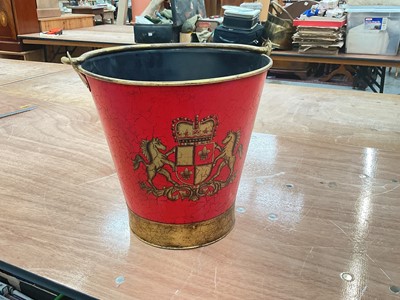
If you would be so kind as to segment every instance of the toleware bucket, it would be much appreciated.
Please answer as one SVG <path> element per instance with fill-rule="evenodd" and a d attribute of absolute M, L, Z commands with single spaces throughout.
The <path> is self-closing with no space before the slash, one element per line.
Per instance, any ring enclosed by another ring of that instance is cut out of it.
<path fill-rule="evenodd" d="M 130 226 L 134 234 L 142 240 L 152 245 L 164 248 L 193 248 L 213 243 L 228 234 L 234 223 L 234 205 L 244 161 L 267 71 L 272 65 L 271 59 L 263 53 L 264 48 L 240 45 L 212 44 L 153 44 L 116 47 L 91 51 L 77 58 L 63 58 L 63 62 L 71 64 L 91 91 L 108 143 L 129 211 Z"/>

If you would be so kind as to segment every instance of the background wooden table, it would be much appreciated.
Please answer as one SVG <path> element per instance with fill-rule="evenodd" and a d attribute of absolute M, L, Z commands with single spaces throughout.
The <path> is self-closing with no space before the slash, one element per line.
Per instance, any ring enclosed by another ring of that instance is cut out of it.
<path fill-rule="evenodd" d="M 63 35 L 46 35 L 38 33 L 27 34 L 18 36 L 27 44 L 44 45 L 66 46 L 85 47 L 91 47 L 100 48 L 114 46 L 135 44 L 134 37 L 133 26 L 119 25 L 100 25 L 96 26 L 75 29 L 67 30 L 63 30 Z"/>
<path fill-rule="evenodd" d="M 281 51 L 275 50 L 271 55 L 272 58 L 277 61 L 302 62 L 319 63 L 334 64 L 353 65 L 364 66 L 387 67 L 400 67 L 400 55 L 377 55 L 363 54 L 341 53 L 335 55 L 321 54 L 308 54 L 300 53 L 294 50 L 290 51 Z"/>
<path fill-rule="evenodd" d="M 102 299 L 361 299 L 398 299 L 389 287 L 400 285 L 400 230 L 398 218 L 400 211 L 400 122 L 400 96 L 269 84 L 265 87 L 237 199 L 237 220 L 233 231 L 224 239 L 207 247 L 184 251 L 161 250 L 142 243 L 130 233 L 125 203 L 91 96 L 71 67 L 54 64 L 0 60 L 0 113 L 16 109 L 23 105 L 36 104 L 38 109 L 0 120 L 0 240 L 1 258 L 5 261 Z M 340 276 L 344 271 L 351 274 L 352 281 L 342 280 Z M 120 286 L 114 280 L 121 275 L 125 280 Z"/>
<path fill-rule="evenodd" d="M 310 54 L 300 53 L 296 50 L 290 51 L 274 51 L 271 53 L 271 57 L 275 62 L 300 63 L 317 63 L 339 65 L 340 66 L 329 74 L 326 79 L 321 81 L 326 81 L 336 75 L 341 75 L 353 78 L 352 72 L 356 72 L 357 81 L 368 87 L 375 92 L 383 93 L 384 89 L 386 73 L 386 67 L 400 67 L 400 55 L 372 55 L 362 54 L 340 53 L 335 55 L 321 54 Z M 350 68 L 351 72 L 346 68 L 347 65 Z M 296 74 L 296 69 L 292 71 Z M 353 82 L 353 86 L 358 85 Z M 285 72 L 289 71 L 287 68 Z"/>

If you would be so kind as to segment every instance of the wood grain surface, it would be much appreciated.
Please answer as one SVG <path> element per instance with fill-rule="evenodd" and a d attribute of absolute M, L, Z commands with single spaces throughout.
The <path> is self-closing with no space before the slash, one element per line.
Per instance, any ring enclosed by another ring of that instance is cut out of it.
<path fill-rule="evenodd" d="M 81 28 L 67 30 L 63 30 L 63 34 L 55 36 L 53 35 L 45 35 L 38 33 L 20 35 L 20 37 L 25 43 L 30 44 L 55 45 L 68 46 L 91 47 L 95 47 L 99 48 L 113 46 L 135 44 L 134 39 L 133 26 L 117 25 L 99 25 L 96 26 Z"/>
<path fill-rule="evenodd" d="M 82 14 L 63 14 L 63 15 L 56 17 L 40 18 L 39 20 L 40 28 L 40 32 L 44 32 L 48 31 L 52 29 L 60 28 L 64 30 L 69 30 L 73 29 L 93 27 L 94 25 L 94 15 Z"/>
<path fill-rule="evenodd" d="M 70 66 L 7 60 L 0 60 L 0 114 L 28 104 L 36 104 L 38 109 L 0 120 L 0 251 L 2 260 L 102 299 L 399 299 L 389 288 L 400 285 L 400 229 L 399 225 L 400 199 L 400 96 L 269 84 L 265 87 L 236 202 L 236 223 L 233 231 L 219 242 L 199 249 L 180 251 L 163 250 L 142 243 L 130 233 L 126 206 L 91 95 Z M 345 281 L 340 276 L 344 271 L 351 274 L 351 281 Z M 125 281 L 118 285 L 115 279 L 122 275 Z"/>
<path fill-rule="evenodd" d="M 294 50 L 289 51 L 272 51 L 271 58 L 275 61 L 302 62 L 316 63 L 337 64 L 360 66 L 392 67 L 400 67 L 400 55 L 375 55 L 363 54 L 343 53 L 339 53 L 335 55 L 321 54 L 304 54 Z"/>

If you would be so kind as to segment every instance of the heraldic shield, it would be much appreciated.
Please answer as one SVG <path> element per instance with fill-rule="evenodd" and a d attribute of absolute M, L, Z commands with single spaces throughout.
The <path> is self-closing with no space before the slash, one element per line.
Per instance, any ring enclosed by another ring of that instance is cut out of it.
<path fill-rule="evenodd" d="M 214 143 L 202 144 L 198 144 L 194 143 L 193 145 L 181 146 L 177 146 L 176 151 L 176 174 L 178 179 L 183 183 L 193 185 L 197 185 L 203 182 L 208 178 L 211 173 L 213 165 L 214 157 Z"/>
<path fill-rule="evenodd" d="M 240 157 L 242 147 L 239 143 L 240 135 L 239 131 L 230 131 L 223 140 L 221 146 L 213 141 L 218 125 L 218 118 L 214 114 L 199 120 L 197 115 L 194 120 L 187 118 L 179 118 L 172 121 L 172 134 L 177 145 L 168 151 L 159 138 L 154 138 L 148 141 L 144 139 L 141 143 L 141 147 L 144 157 L 138 153 L 133 161 L 134 170 L 138 170 L 141 163 L 145 166 L 148 181 L 140 183 L 141 188 L 157 197 L 164 196 L 171 200 L 185 199 L 196 200 L 203 196 L 211 196 L 232 182 L 236 175 L 234 170 L 237 153 Z M 157 186 L 153 180 L 159 176 L 163 176 L 170 186 Z"/>

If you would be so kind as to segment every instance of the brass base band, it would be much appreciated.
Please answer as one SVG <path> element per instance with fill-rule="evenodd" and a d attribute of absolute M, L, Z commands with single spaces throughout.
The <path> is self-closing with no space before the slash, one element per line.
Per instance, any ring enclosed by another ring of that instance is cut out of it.
<path fill-rule="evenodd" d="M 200 222 L 185 224 L 172 224 L 155 222 L 141 217 L 134 213 L 128 207 L 130 224 L 131 229 L 136 236 L 141 240 L 153 246 L 170 249 L 187 249 L 201 247 L 215 242 L 226 236 L 232 230 L 235 220 L 235 215 L 234 204 L 226 212 L 212 219 Z"/>

